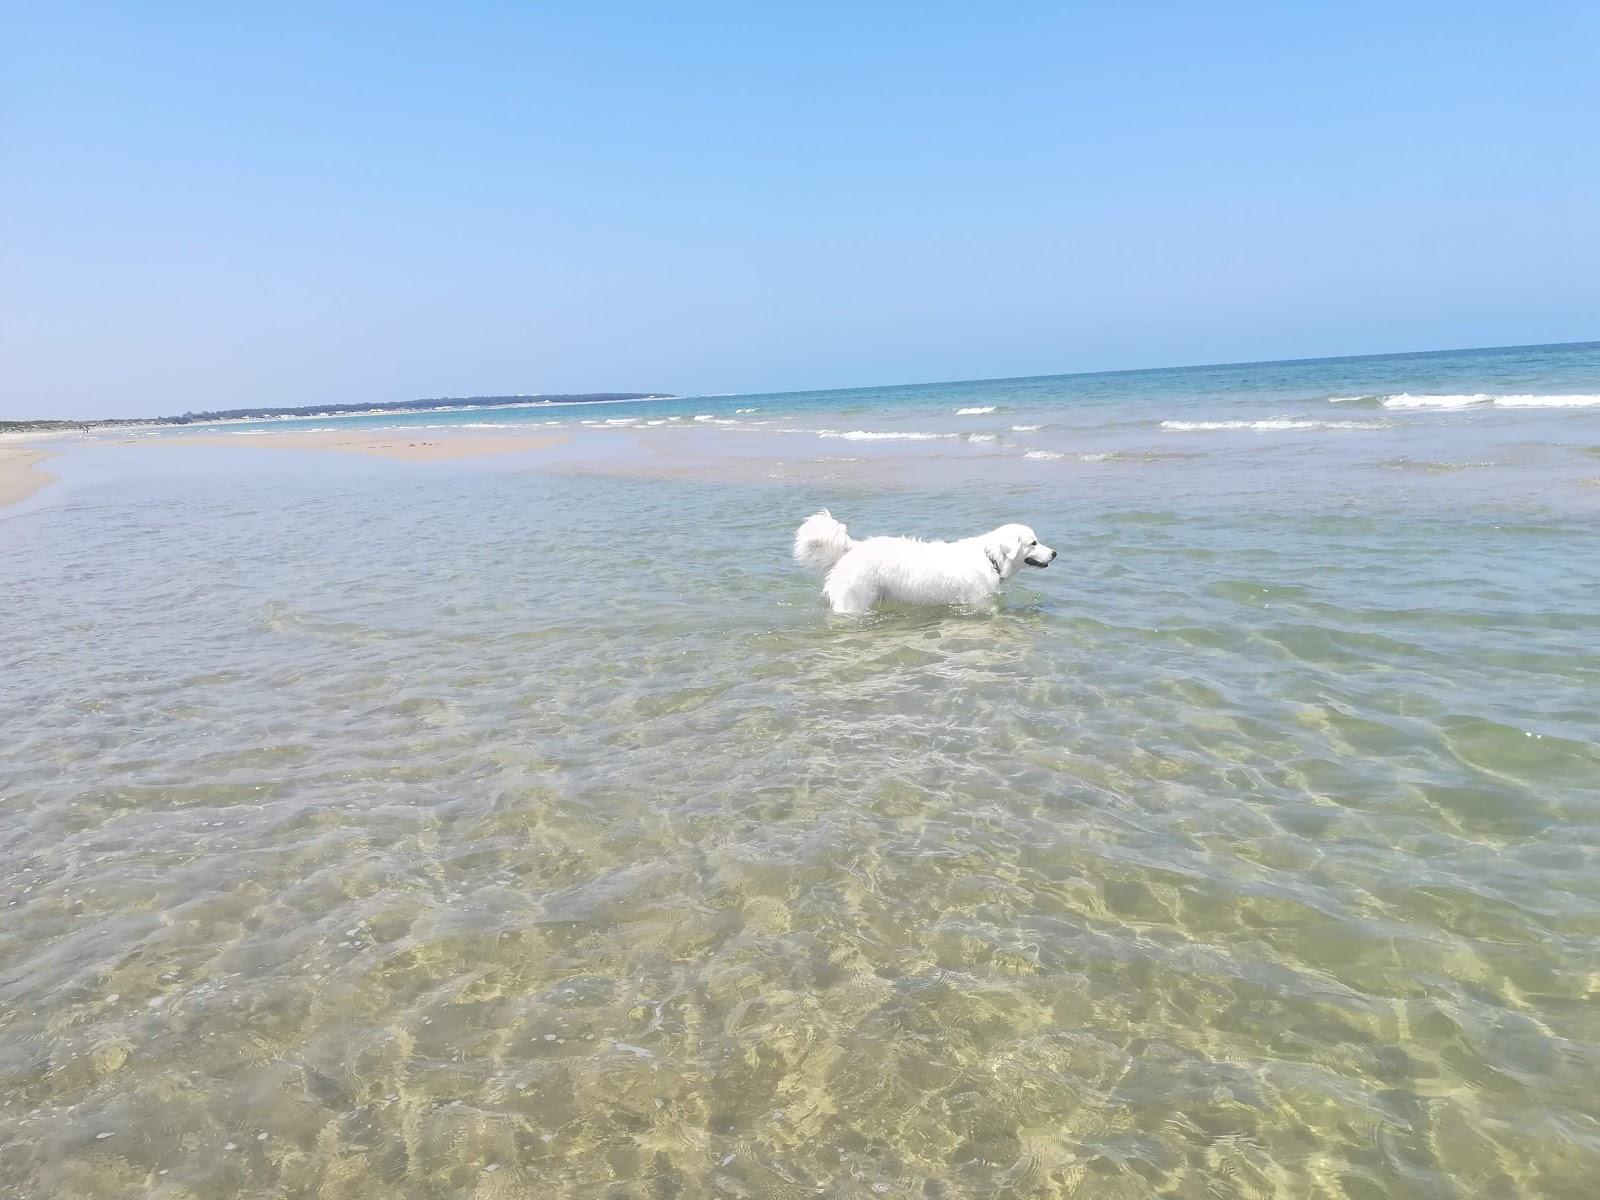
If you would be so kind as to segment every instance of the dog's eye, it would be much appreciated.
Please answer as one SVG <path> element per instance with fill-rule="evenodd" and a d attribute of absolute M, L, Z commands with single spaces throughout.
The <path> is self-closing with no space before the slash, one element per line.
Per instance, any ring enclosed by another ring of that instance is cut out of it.
<path fill-rule="evenodd" d="M 1038 544 L 1037 539 L 1035 539 L 1029 544 L 1032 546 L 1037 546 Z"/>

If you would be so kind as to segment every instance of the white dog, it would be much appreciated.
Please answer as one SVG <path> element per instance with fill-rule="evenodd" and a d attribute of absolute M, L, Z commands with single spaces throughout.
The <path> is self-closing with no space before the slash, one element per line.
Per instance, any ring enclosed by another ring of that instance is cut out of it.
<path fill-rule="evenodd" d="M 1040 543 L 1029 526 L 1006 524 L 988 533 L 954 542 L 928 541 L 907 537 L 873 537 L 859 542 L 851 538 L 845 526 L 824 509 L 808 518 L 796 532 L 793 555 L 798 562 L 825 575 L 824 594 L 834 613 L 864 614 L 880 601 L 925 605 L 984 604 L 1025 564 L 1044 569 L 1056 556 L 1056 551 Z"/>

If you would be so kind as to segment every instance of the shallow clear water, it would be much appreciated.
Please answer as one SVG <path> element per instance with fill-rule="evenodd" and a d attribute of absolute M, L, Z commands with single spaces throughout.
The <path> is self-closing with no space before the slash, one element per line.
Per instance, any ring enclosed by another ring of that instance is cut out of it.
<path fill-rule="evenodd" d="M 1160 430 L 1159 419 L 1233 419 L 1256 399 L 1128 415 L 1127 455 L 1100 459 L 1058 430 L 1059 459 L 1023 459 L 1017 442 L 835 443 L 704 428 L 668 444 L 585 430 L 552 468 L 536 457 L 425 466 L 265 451 L 79 446 L 54 463 L 64 482 L 0 516 L 5 740 L 0 749 L 0 1194 L 26 1196 L 1123 1197 L 1588 1198 L 1600 1163 L 1600 515 L 1600 409 L 1404 411 L 1345 401 L 1384 429 Z M 1023 519 L 1063 552 L 1055 567 L 1016 580 L 997 614 L 938 611 L 831 620 L 785 552 L 797 519 L 825 502 L 858 530 L 960 535 Z"/>

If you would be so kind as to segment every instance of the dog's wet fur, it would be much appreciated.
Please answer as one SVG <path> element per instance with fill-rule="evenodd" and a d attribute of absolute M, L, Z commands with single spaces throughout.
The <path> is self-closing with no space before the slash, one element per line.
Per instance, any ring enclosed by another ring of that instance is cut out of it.
<path fill-rule="evenodd" d="M 824 575 L 823 593 L 832 611 L 843 614 L 863 614 L 884 603 L 920 605 L 981 605 L 991 601 L 1003 583 L 1025 565 L 1044 569 L 1058 552 L 1040 543 L 1031 527 L 1011 523 L 980 535 L 956 541 L 927 541 L 911 537 L 883 536 L 856 541 L 844 526 L 825 509 L 809 517 L 796 531 L 793 554 L 797 562 Z"/>

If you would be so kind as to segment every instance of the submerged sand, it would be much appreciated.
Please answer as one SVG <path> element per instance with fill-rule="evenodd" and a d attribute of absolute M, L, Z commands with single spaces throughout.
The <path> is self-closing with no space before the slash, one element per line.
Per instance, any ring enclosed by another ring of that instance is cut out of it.
<path fill-rule="evenodd" d="M 143 441 L 144 445 L 171 446 L 175 445 L 337 451 L 415 462 L 452 460 L 545 449 L 569 440 L 563 435 L 454 435 L 421 437 L 392 431 L 370 432 L 343 430 L 319 430 L 296 433 L 290 432 L 241 435 L 235 434 L 215 434 L 154 438 Z"/>
<path fill-rule="evenodd" d="M 36 469 L 36 464 L 50 456 L 49 452 L 0 446 L 0 507 L 20 502 L 55 480 L 56 475 Z"/>

